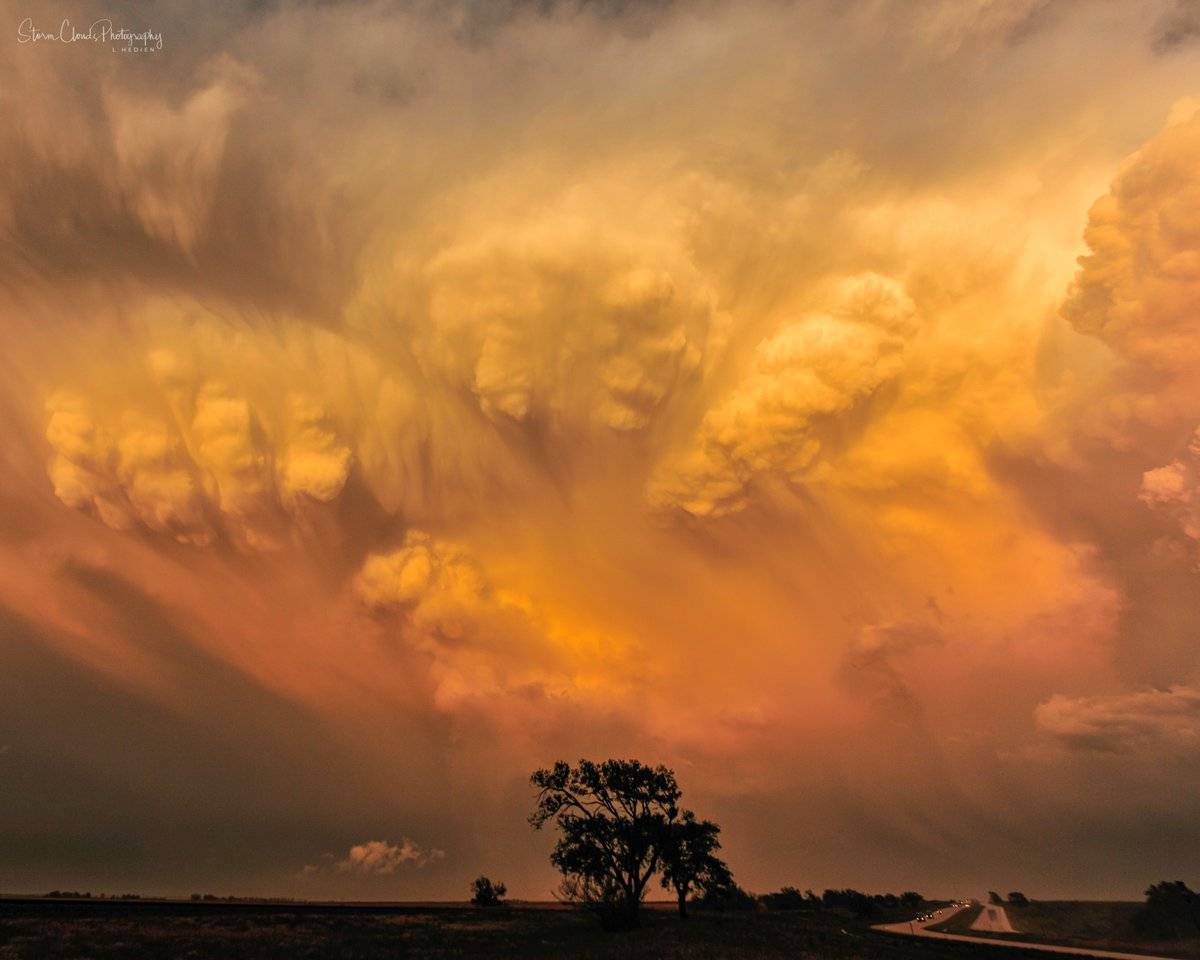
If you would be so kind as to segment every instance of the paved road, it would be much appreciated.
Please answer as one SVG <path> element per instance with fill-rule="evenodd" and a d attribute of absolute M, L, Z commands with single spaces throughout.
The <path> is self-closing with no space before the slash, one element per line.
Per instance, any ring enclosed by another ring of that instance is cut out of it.
<path fill-rule="evenodd" d="M 927 920 L 892 924 L 876 925 L 873 929 L 891 933 L 990 945 L 1088 957 L 1108 958 L 1112 960 L 1171 960 L 1171 958 L 1156 957 L 1150 955 L 1091 949 L 977 936 L 940 933 L 927 928 L 943 922 L 967 907 L 950 906 L 937 911 Z M 1003 921 L 1008 922 L 1006 914 Z M 983 913 L 988 912 L 986 906 Z"/>
<path fill-rule="evenodd" d="M 1015 933 L 1004 907 L 996 905 L 985 905 L 978 917 L 971 925 L 970 929 L 998 933 Z"/>

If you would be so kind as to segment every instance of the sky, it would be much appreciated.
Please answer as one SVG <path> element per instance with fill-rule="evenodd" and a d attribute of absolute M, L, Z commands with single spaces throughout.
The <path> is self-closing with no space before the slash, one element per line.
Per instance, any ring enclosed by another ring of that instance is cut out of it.
<path fill-rule="evenodd" d="M 550 896 L 552 834 L 530 830 L 530 771 L 559 759 L 633 757 L 675 769 L 688 806 L 721 824 L 725 858 L 747 889 L 852 887 L 954 896 L 1020 889 L 1035 897 L 1135 897 L 1160 878 L 1200 879 L 1200 104 L 1200 4 L 1153 0 L 624 0 L 380 2 L 0 0 L 0 334 L 0 889 L 460 900 L 481 871 L 526 899 Z M 135 36 L 90 38 L 104 17 Z"/>

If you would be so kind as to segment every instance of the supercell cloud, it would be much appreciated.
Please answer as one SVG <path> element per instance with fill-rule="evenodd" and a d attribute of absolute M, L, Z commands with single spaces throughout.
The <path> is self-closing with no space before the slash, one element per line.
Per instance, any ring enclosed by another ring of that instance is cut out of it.
<path fill-rule="evenodd" d="M 0 774 L 13 801 L 0 814 L 0 886 L 461 898 L 472 876 L 501 871 L 516 896 L 544 897 L 554 880 L 525 824 L 528 771 L 559 756 L 632 755 L 673 765 L 694 802 L 724 824 L 730 861 L 746 885 L 906 887 L 963 894 L 1008 876 L 1037 895 L 1125 896 L 1200 866 L 1185 837 L 1195 820 L 1200 540 L 1200 111 L 1194 17 L 1188 5 L 924 0 L 914 3 L 500 4 L 142 4 L 137 15 L 165 36 L 163 51 L 130 58 L 92 44 L 17 43 L 0 60 L 0 424 Z M 100 16 L 84 2 L 75 10 L 2 8 L 11 24 Z"/>

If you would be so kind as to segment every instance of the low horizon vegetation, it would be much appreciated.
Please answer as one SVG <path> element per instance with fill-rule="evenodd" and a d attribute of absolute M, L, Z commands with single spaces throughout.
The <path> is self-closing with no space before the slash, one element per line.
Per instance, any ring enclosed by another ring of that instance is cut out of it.
<path fill-rule="evenodd" d="M 898 894 L 868 894 L 852 889 L 826 889 L 821 896 L 789 886 L 758 897 L 739 886 L 727 864 L 716 854 L 721 848 L 719 825 L 681 807 L 682 793 L 673 771 L 661 765 L 652 768 L 640 761 L 611 759 L 599 763 L 582 758 L 574 768 L 564 760 L 534 772 L 529 779 L 537 791 L 535 811 L 528 820 L 536 830 L 552 822 L 561 833 L 549 859 L 564 876 L 556 896 L 596 914 L 605 929 L 632 929 L 640 923 L 640 909 L 656 877 L 660 886 L 674 894 L 680 919 L 687 919 L 689 905 L 721 912 L 762 908 L 770 910 L 829 910 L 860 918 L 875 917 L 886 909 L 917 909 L 925 899 L 913 890 Z"/>
<path fill-rule="evenodd" d="M 981 902 L 932 927 L 934 931 L 994 939 L 1040 942 L 1089 949 L 1152 953 L 1183 958 L 1200 958 L 1200 896 L 1181 881 L 1161 881 L 1148 887 L 1143 901 L 1037 900 L 1015 891 L 1005 899 L 990 891 L 989 902 L 1006 908 L 1014 933 L 974 930 L 971 926 L 984 908 Z"/>
<path fill-rule="evenodd" d="M 545 904 L 487 909 L 465 905 L 353 910 L 300 905 L 253 908 L 236 902 L 159 904 L 153 902 L 85 901 L 50 903 L 27 900 L 0 903 L 0 960 L 193 960 L 267 960 L 285 956 L 292 960 L 452 960 L 506 960 L 514 956 L 536 960 L 790 960 L 1023 960 L 1022 951 L 890 935 L 871 930 L 874 919 L 859 919 L 833 910 L 696 910 L 687 922 L 679 922 L 673 908 L 644 909 L 638 929 L 616 934 L 604 929 L 589 912 Z"/>

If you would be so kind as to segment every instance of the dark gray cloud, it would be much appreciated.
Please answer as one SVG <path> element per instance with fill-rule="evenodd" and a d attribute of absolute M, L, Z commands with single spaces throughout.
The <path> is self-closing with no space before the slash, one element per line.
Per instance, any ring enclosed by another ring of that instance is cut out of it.
<path fill-rule="evenodd" d="M 1200 36 L 1200 4 L 1195 0 L 1175 0 L 1173 7 L 1161 17 L 1155 25 L 1152 41 L 1152 46 L 1155 52 L 1161 54 L 1169 53 L 1194 43 Z"/>
<path fill-rule="evenodd" d="M 113 891 L 124 887 L 178 893 L 210 888 L 265 892 L 289 885 L 289 878 L 328 849 L 343 851 L 366 835 L 400 835 L 405 822 L 418 822 L 422 841 L 448 829 L 440 812 L 405 795 L 396 781 L 397 772 L 365 763 L 353 742 L 339 737 L 319 716 L 263 688 L 240 671 L 203 653 L 180 616 L 117 575 L 71 563 L 64 575 L 90 592 L 121 622 L 120 635 L 153 663 L 163 686 L 132 689 L 115 677 L 56 652 L 70 643 L 10 611 L 0 612 L 0 742 L 8 746 L 0 767 L 6 799 L 0 810 L 0 858 L 6 866 L 6 889 L 83 885 Z M 381 735 L 397 742 L 397 765 L 429 782 L 439 779 L 437 732 L 397 715 L 396 728 Z"/>

